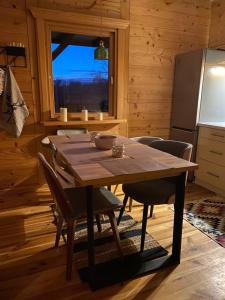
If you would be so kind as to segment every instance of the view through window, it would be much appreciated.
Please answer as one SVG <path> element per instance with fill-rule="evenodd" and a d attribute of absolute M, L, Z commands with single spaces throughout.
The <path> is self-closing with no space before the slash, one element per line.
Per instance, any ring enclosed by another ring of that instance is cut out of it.
<path fill-rule="evenodd" d="M 98 60 L 94 59 L 94 52 L 99 44 L 99 38 L 94 36 L 90 36 L 57 32 L 52 32 L 52 42 L 51 46 L 52 54 L 52 65 L 54 88 L 55 112 L 59 112 L 60 107 L 67 107 L 70 113 L 80 112 L 84 108 L 91 112 L 109 112 L 109 60 Z M 104 38 L 105 49 L 109 49 L 109 38 Z"/>

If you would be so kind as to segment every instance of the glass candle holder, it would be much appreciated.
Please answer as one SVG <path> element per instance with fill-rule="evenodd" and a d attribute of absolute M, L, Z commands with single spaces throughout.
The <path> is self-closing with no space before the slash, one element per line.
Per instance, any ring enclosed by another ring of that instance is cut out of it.
<path fill-rule="evenodd" d="M 112 156 L 116 158 L 122 158 L 124 156 L 125 152 L 125 146 L 123 145 L 114 145 L 112 148 Z"/>

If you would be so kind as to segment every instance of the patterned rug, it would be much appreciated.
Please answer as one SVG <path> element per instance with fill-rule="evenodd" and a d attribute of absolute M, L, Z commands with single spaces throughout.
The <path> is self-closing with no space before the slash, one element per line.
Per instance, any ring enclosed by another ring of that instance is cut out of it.
<path fill-rule="evenodd" d="M 106 221 L 102 221 L 102 231 L 100 234 L 97 230 L 97 225 L 94 226 L 95 232 L 95 253 L 96 263 L 102 263 L 113 260 L 118 258 L 119 256 L 108 218 L 106 215 L 105 220 Z M 141 224 L 134 220 L 130 215 L 124 214 L 122 218 L 118 229 L 120 233 L 121 244 L 124 256 L 128 256 L 136 253 L 140 251 L 141 231 Z M 74 260 L 76 265 L 78 269 L 83 268 L 87 266 L 87 226 L 86 222 L 81 224 L 77 225 L 76 229 L 74 251 Z M 146 233 L 145 242 L 145 248 L 144 255 L 149 258 L 154 258 L 163 256 L 169 254 L 150 234 Z M 116 211 L 116 216 L 118 214 Z"/>
<path fill-rule="evenodd" d="M 212 239 L 225 248 L 225 199 L 213 198 L 211 199 L 206 199 L 199 202 L 185 204 L 184 219 L 207 235 Z"/>

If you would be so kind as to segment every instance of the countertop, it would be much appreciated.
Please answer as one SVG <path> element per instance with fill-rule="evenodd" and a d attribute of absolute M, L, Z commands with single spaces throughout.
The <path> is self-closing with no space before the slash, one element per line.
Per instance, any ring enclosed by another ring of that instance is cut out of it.
<path fill-rule="evenodd" d="M 204 127 L 208 127 L 220 129 L 225 129 L 225 122 L 202 122 L 198 123 L 198 126 Z"/>

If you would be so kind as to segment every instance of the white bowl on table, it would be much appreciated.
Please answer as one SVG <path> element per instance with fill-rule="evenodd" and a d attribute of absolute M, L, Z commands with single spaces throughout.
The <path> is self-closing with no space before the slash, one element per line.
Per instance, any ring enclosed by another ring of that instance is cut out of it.
<path fill-rule="evenodd" d="M 118 136 L 112 135 L 106 135 L 101 134 L 97 135 L 94 139 L 94 140 L 96 148 L 100 149 L 101 150 L 108 150 L 112 149 L 112 148 L 115 144 L 117 137 Z"/>

